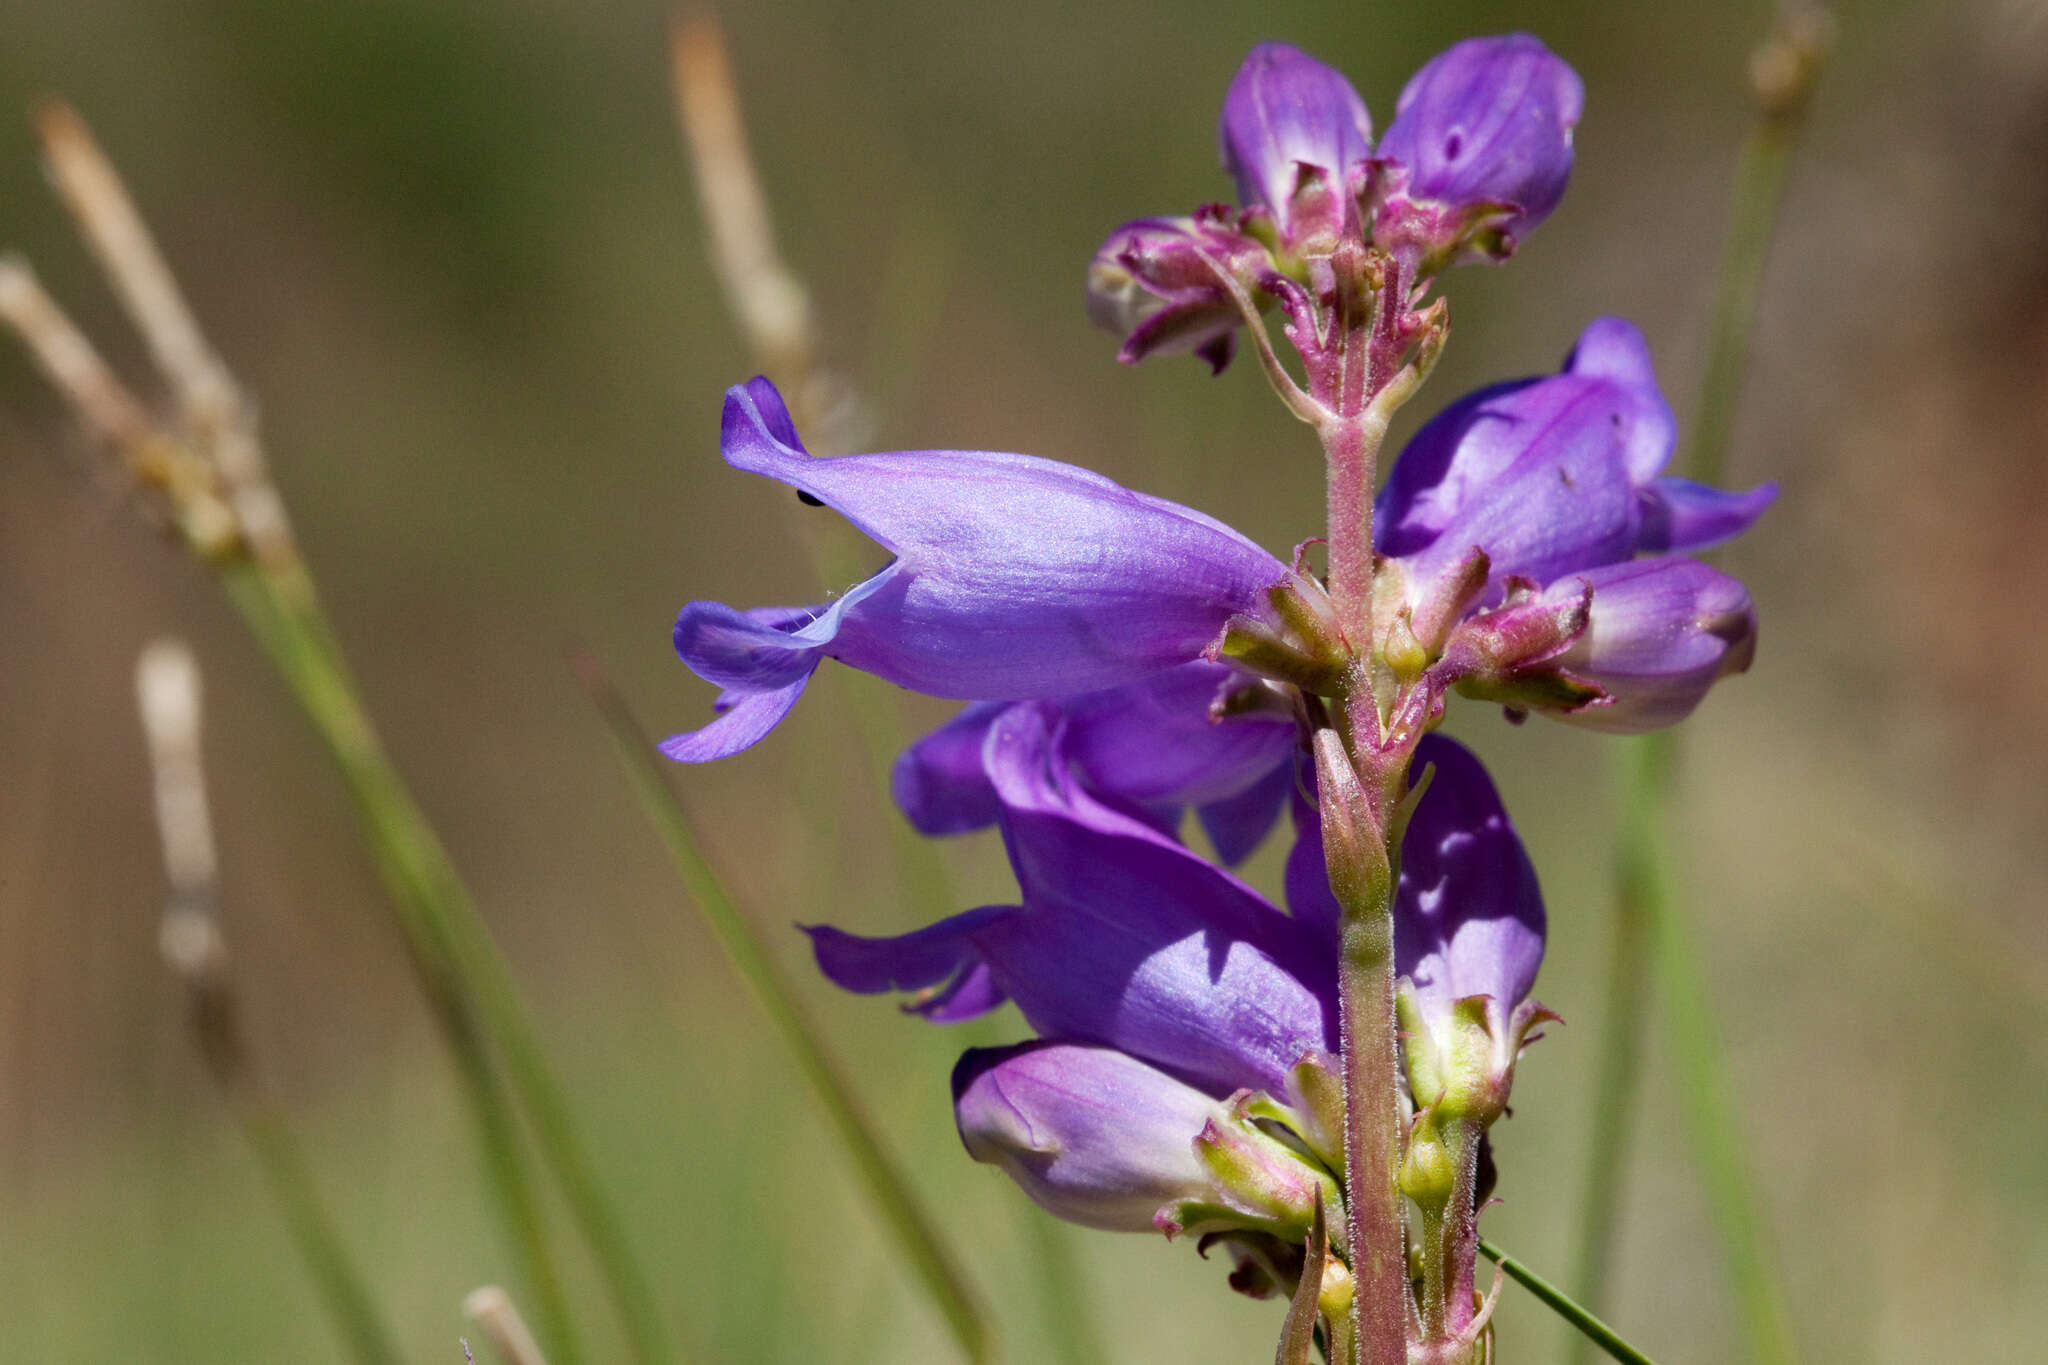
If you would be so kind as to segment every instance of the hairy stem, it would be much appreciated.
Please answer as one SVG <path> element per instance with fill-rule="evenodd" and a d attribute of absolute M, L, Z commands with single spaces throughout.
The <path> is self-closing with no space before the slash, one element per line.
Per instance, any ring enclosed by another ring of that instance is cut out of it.
<path fill-rule="evenodd" d="M 1401 1197 L 1397 1186 L 1401 1117 L 1399 1105 L 1391 878 L 1386 878 L 1361 899 L 1344 898 L 1340 958 L 1339 995 L 1346 1105 L 1345 1133 L 1350 1261 L 1356 1285 L 1354 1308 L 1359 1365 L 1401 1365 L 1405 1361 L 1409 1294 Z"/>

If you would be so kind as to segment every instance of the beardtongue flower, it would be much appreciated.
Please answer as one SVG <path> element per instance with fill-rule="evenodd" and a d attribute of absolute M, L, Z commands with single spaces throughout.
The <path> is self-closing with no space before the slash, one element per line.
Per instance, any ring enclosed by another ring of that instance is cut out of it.
<path fill-rule="evenodd" d="M 867 940 L 824 925 L 809 929 L 819 966 L 836 985 L 859 992 L 926 991 L 918 1011 L 948 1021 L 1011 998 L 1041 1035 L 1117 1048 L 1221 1096 L 1245 1087 L 1279 1092 L 1305 1052 L 1335 1048 L 1334 964 L 1315 931 L 1273 907 L 1260 893 L 1131 814 L 1105 804 L 1086 791 L 1064 762 L 1059 710 L 1042 703 L 1012 706 L 989 728 L 984 754 L 1022 904 L 977 908 L 899 938 Z"/>
<path fill-rule="evenodd" d="M 1520 237 L 1547 218 L 1561 200 L 1573 165 L 1573 131 L 1583 110 L 1583 85 L 1572 68 L 1531 35 L 1514 34 L 1463 41 L 1429 61 L 1406 85 L 1378 150 L 1379 180 L 1373 233 L 1376 241 L 1395 250 L 1409 247 L 1422 253 L 1424 274 L 1457 261 L 1501 261 L 1513 253 Z"/>
<path fill-rule="evenodd" d="M 1252 49 L 1226 93 L 1218 131 L 1220 153 L 1226 170 L 1235 179 L 1241 205 L 1268 211 L 1284 249 L 1328 249 L 1355 216 L 1355 201 L 1373 145 L 1370 117 L 1363 101 L 1343 74 L 1290 45 L 1270 41 Z"/>
<path fill-rule="evenodd" d="M 1340 1162 L 1341 1092 L 1331 1074 L 1337 913 L 1322 866 L 1320 829 L 1309 801 L 1297 800 L 1298 844 L 1288 866 L 1289 914 L 1144 823 L 1096 801 L 1061 760 L 1059 709 L 1041 702 L 1004 708 L 984 739 L 984 755 L 1024 904 L 975 910 L 895 939 L 866 939 L 824 926 L 809 929 L 820 968 L 839 986 L 860 992 L 921 991 L 915 1010 L 941 1022 L 964 1018 L 1012 998 L 1047 1042 L 1027 1049 L 969 1054 L 956 1074 L 956 1114 L 970 1153 L 1004 1167 L 1035 1201 L 1062 1217 L 1093 1226 L 1138 1227 L 1143 1204 L 1167 1192 L 1144 1222 L 1172 1232 L 1246 1229 L 1301 1239 L 1317 1171 L 1262 1141 L 1284 1129 L 1332 1175 Z M 1449 739 L 1429 735 L 1417 755 L 1439 772 L 1411 818 L 1396 913 L 1397 952 L 1404 968 L 1440 989 L 1496 989 L 1511 1010 L 1540 961 L 1543 915 L 1532 872 L 1479 761 Z"/>
<path fill-rule="evenodd" d="M 1435 767 L 1422 807 L 1436 806 L 1428 826 L 1404 840 L 1396 955 L 1400 1007 L 1416 1103 L 1488 1123 L 1505 1108 L 1516 1059 L 1531 1026 L 1546 1014 L 1529 999 L 1545 948 L 1546 917 L 1537 876 L 1492 783 L 1471 752 L 1447 741 L 1418 749 L 1418 761 Z"/>
<path fill-rule="evenodd" d="M 1233 614 L 1258 609 L 1265 589 L 1287 573 L 1274 557 L 1216 520 L 1078 468 L 1025 455 L 970 451 L 918 451 L 815 459 L 803 449 L 778 392 L 763 378 L 728 392 L 720 442 L 728 464 L 782 481 L 843 515 L 896 556 L 883 570 L 820 608 L 740 611 L 716 602 L 693 602 L 674 627 L 676 650 L 693 672 L 724 689 L 712 724 L 661 745 L 670 758 L 692 762 L 722 757 L 755 744 L 788 713 L 820 661 L 828 656 L 920 692 L 965 699 L 1016 699 L 1077 693 L 1115 686 L 1199 657 Z"/>
<path fill-rule="evenodd" d="M 1102 799 L 1141 811 L 1167 833 L 1178 828 L 1184 808 L 1193 805 L 1226 864 L 1235 864 L 1252 851 L 1275 822 L 1293 782 L 1291 757 L 1298 746 L 1296 722 L 1279 690 L 1225 665 L 1197 661 L 1124 686 L 1061 700 L 1060 744 L 1066 765 L 1089 791 Z M 892 769 L 892 790 L 898 805 L 920 832 L 936 835 L 960 833 L 995 823 L 1002 808 L 983 762 L 984 741 L 1006 704 L 978 702 L 904 751 Z"/>
<path fill-rule="evenodd" d="M 1746 670 L 1754 657 L 1758 621 L 1751 598 L 1742 583 L 1699 561 L 1679 556 L 1660 556 L 1586 570 L 1468 621 L 1455 632 L 1446 658 L 1455 664 L 1467 650 L 1484 661 L 1458 681 L 1462 693 L 1521 709 L 1533 709 L 1585 728 L 1615 733 L 1638 733 L 1674 724 L 1691 713 L 1718 679 Z M 1515 652 L 1518 641 L 1542 638 L 1544 625 L 1568 616 L 1578 618 L 1574 630 L 1554 632 L 1562 647 Z"/>
<path fill-rule="evenodd" d="M 1733 494 L 1662 474 L 1675 446 L 1675 422 L 1657 384 L 1646 342 L 1638 328 L 1620 318 L 1599 318 L 1587 326 L 1559 374 L 1485 388 L 1454 403 L 1424 426 L 1402 451 L 1375 503 L 1376 547 L 1397 560 L 1411 599 L 1420 605 L 1432 594 L 1456 590 L 1475 547 L 1488 558 L 1488 578 L 1478 603 L 1497 602 L 1507 577 L 1522 576 L 1543 582 L 1647 552 L 1703 548 L 1744 531 L 1776 498 L 1775 484 Z"/>
<path fill-rule="evenodd" d="M 1305 1236 L 1317 1199 L 1335 1200 L 1335 1182 L 1328 1172 L 1260 1126 L 1240 1102 L 1224 1102 L 1113 1049 L 1038 1041 L 1007 1048 L 969 1050 L 956 1067 L 953 1080 L 956 1124 L 971 1157 L 1003 1168 L 1035 1203 L 1066 1220 L 1109 1231 L 1251 1231 Z"/>

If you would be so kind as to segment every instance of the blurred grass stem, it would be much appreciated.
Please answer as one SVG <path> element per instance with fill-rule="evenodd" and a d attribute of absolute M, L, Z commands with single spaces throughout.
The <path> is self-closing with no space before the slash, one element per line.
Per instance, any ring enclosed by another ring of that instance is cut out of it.
<path fill-rule="evenodd" d="M 498 1285 L 486 1285 L 471 1292 L 464 1300 L 463 1311 L 482 1330 L 505 1365 L 547 1365 L 545 1357 L 510 1296 Z"/>
<path fill-rule="evenodd" d="M 1668 832 L 1681 753 L 1678 731 L 1669 729 L 1624 742 L 1618 773 L 1621 819 L 1616 869 L 1616 912 L 1602 1058 L 1595 1106 L 1577 1283 L 1585 1301 L 1594 1305 L 1607 1296 L 1638 1089 L 1647 984 L 1654 974 L 1679 1065 L 1689 1127 L 1744 1322 L 1750 1357 L 1767 1365 L 1792 1365 L 1798 1355 L 1787 1298 L 1748 1167 L 1748 1153 L 1704 983 L 1675 885 Z M 1831 22 L 1819 9 L 1796 3 L 1783 11 L 1772 34 L 1752 55 L 1749 73 L 1758 116 L 1742 148 L 1734 179 L 1729 222 L 1710 328 L 1708 351 L 1683 467 L 1686 477 L 1717 486 L 1722 480 L 1765 272 L 1787 174 L 1832 35 Z M 1583 1341 L 1571 1358 L 1587 1359 Z"/>
<path fill-rule="evenodd" d="M 377 737 L 265 469 L 252 408 L 206 341 L 118 176 L 75 113 L 53 104 L 38 115 L 48 173 L 163 372 L 176 404 L 176 426 L 161 426 L 124 391 L 18 262 L 0 262 L 0 316 L 16 327 L 42 367 L 100 437 L 119 450 L 129 475 L 221 581 L 336 762 L 388 890 L 410 955 L 463 1079 L 478 1130 L 490 1187 L 522 1261 L 544 1329 L 562 1365 L 578 1360 L 570 1310 L 527 1166 L 517 1116 L 498 1059 L 531 1120 L 531 1130 L 599 1264 L 641 1365 L 659 1365 L 671 1358 L 658 1310 L 584 1152 L 568 1106 L 497 947 L 440 841 Z"/>
<path fill-rule="evenodd" d="M 741 913 L 702 850 L 690 819 L 668 782 L 652 741 L 590 657 L 575 653 L 570 661 L 606 726 L 636 792 L 669 851 L 679 875 L 732 967 L 786 1046 L 822 1104 L 876 1204 L 923 1285 L 970 1361 L 993 1359 L 993 1333 L 956 1260 L 905 1176 L 885 1151 L 873 1125 L 750 922 Z"/>
<path fill-rule="evenodd" d="M 286 1111 L 252 1057 L 218 919 L 217 863 L 201 762 L 199 673 L 190 651 L 181 641 L 157 641 L 144 651 L 138 663 L 138 701 L 152 764 L 155 803 L 170 894 L 158 934 L 163 960 L 186 991 L 189 1020 L 199 1052 L 260 1169 L 318 1293 L 359 1365 L 399 1365 L 401 1358 L 389 1328 L 315 1184 L 306 1156 Z"/>

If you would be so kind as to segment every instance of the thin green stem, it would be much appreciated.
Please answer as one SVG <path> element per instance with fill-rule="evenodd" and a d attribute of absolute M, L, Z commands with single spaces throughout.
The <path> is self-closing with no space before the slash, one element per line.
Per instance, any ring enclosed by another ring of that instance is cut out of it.
<path fill-rule="evenodd" d="M 1669 774 L 1672 750 L 1667 731 L 1623 748 L 1619 786 L 1628 794 L 1621 804 L 1617 857 L 1617 894 L 1601 1045 L 1602 1050 L 1582 1206 L 1585 1212 L 1576 1282 L 1581 1299 L 1596 1307 L 1608 1298 L 1624 1180 L 1634 1124 L 1650 966 L 1650 914 L 1665 877 L 1655 822 Z M 1589 1360 L 1589 1343 L 1575 1338 L 1567 1358 L 1575 1365 Z"/>
<path fill-rule="evenodd" d="M 1725 1066 L 1723 1051 L 1685 916 L 1672 896 L 1663 893 L 1651 901 L 1651 924 L 1657 978 L 1696 1154 L 1707 1188 L 1709 1209 L 1721 1241 L 1747 1332 L 1750 1358 L 1762 1365 L 1793 1365 L 1798 1355 L 1782 1271 L 1770 1249 L 1770 1239 L 1750 1173 L 1749 1149 Z"/>
<path fill-rule="evenodd" d="M 1688 1115 L 1731 1275 L 1735 1279 L 1754 1360 L 1787 1365 L 1797 1358 L 1778 1268 L 1767 1249 L 1763 1219 L 1755 1207 L 1735 1114 L 1711 1027 L 1706 991 L 1686 944 L 1685 922 L 1673 884 L 1666 834 L 1680 745 L 1669 731 L 1630 742 L 1619 775 L 1622 821 L 1617 861 L 1616 922 L 1603 1059 L 1593 1129 L 1596 1135 L 1584 1202 L 1579 1287 L 1587 1302 L 1598 1302 L 1607 1288 L 1640 1070 L 1644 997 L 1654 949 L 1656 978 L 1687 1082 Z M 1712 315 L 1707 358 L 1683 469 L 1690 478 L 1716 485 L 1722 478 L 1747 364 L 1749 345 L 1789 166 L 1830 38 L 1826 17 L 1812 7 L 1793 5 L 1752 59 L 1751 76 L 1760 114 L 1742 149 L 1733 182 L 1728 231 Z"/>
<path fill-rule="evenodd" d="M 1719 483 L 1745 378 L 1754 322 L 1784 186 L 1802 120 L 1795 115 L 1767 114 L 1757 122 L 1743 144 L 1735 174 L 1728 232 L 1710 326 L 1708 355 L 1683 462 L 1688 476 L 1703 482 Z"/>
<path fill-rule="evenodd" d="M 315 1186 L 303 1151 L 284 1113 L 271 1105 L 237 1110 L 240 1127 L 278 1203 L 291 1236 L 328 1309 L 361 1365 L 399 1365 L 403 1358 L 382 1315 L 344 1245 Z"/>
<path fill-rule="evenodd" d="M 1592 1312 L 1518 1260 L 1483 1238 L 1478 1243 L 1479 1251 L 1546 1305 L 1574 1326 L 1588 1339 L 1624 1365 L 1655 1365 L 1648 1356 L 1631 1345 Z"/>
<path fill-rule="evenodd" d="M 453 1050 L 479 1127 L 491 1187 L 523 1257 L 540 1328 L 558 1365 L 579 1359 L 571 1314 L 520 1146 L 515 1113 L 490 1051 L 494 1043 L 528 1116 L 539 1150 L 560 1183 L 572 1214 L 593 1249 L 641 1365 L 656 1365 L 672 1358 L 658 1309 L 584 1152 L 564 1094 L 555 1080 L 501 955 L 431 826 L 381 745 L 308 580 L 261 571 L 246 562 L 230 562 L 221 569 L 229 595 L 273 661 L 340 770 L 384 880 L 430 1003 Z"/>
<path fill-rule="evenodd" d="M 859 1171 L 877 1207 L 969 1360 L 980 1362 L 993 1359 L 993 1335 L 955 1257 L 900 1170 L 885 1151 L 871 1122 L 751 924 L 741 913 L 701 850 L 693 827 L 654 756 L 655 748 L 627 707 L 595 669 L 584 665 L 578 672 L 609 731 L 636 792 L 670 852 L 682 880 L 729 961 L 797 1062 Z"/>

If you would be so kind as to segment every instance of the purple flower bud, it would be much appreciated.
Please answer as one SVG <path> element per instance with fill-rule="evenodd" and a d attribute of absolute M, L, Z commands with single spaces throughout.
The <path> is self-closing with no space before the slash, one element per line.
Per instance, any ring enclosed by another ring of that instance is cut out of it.
<path fill-rule="evenodd" d="M 1552 599 L 1574 596 L 1591 587 L 1590 617 L 1583 636 L 1555 660 L 1554 668 L 1600 688 L 1605 698 L 1574 709 L 1551 712 L 1559 719 L 1610 733 L 1638 733 L 1673 724 L 1691 713 L 1718 679 L 1748 669 L 1756 646 L 1757 620 L 1750 594 L 1738 581 L 1695 559 L 1663 556 L 1593 569 L 1552 585 L 1543 596 Z"/>
<path fill-rule="evenodd" d="M 1583 109 L 1583 86 L 1574 70 L 1532 36 L 1516 34 L 1463 41 L 1431 60 L 1407 83 L 1378 151 L 1386 182 L 1374 234 L 1385 246 L 1404 240 L 1423 246 L 1437 265 L 1460 259 L 1505 259 L 1520 236 L 1547 218 L 1562 198 L 1573 163 L 1572 134 Z"/>
<path fill-rule="evenodd" d="M 994 700 L 1066 695 L 1116 686 L 1199 657 L 1233 616 L 1258 609 L 1286 566 L 1228 527 L 1193 510 L 1133 492 L 1083 469 L 1025 455 L 964 451 L 920 451 L 814 459 L 804 451 L 774 386 L 760 378 L 726 395 L 722 451 L 732 466 L 773 477 L 839 512 L 896 556 L 885 568 L 824 607 L 743 612 L 713 601 L 689 604 L 674 628 L 677 652 L 693 672 L 724 689 L 717 719 L 704 729 L 665 741 L 663 752 L 683 762 L 722 757 L 754 744 L 788 712 L 822 658 L 831 657 L 909 688 L 938 696 Z"/>
<path fill-rule="evenodd" d="M 1245 320 L 1216 270 L 1226 270 L 1256 297 L 1257 281 L 1270 264 L 1263 246 L 1213 218 L 1145 219 L 1123 225 L 1110 234 L 1089 265 L 1086 299 L 1090 321 L 1124 340 L 1118 359 L 1127 365 L 1156 354 L 1195 353 L 1220 373 L 1234 353 L 1235 335 Z"/>
<path fill-rule="evenodd" d="M 1268 42 L 1251 50 L 1227 92 L 1218 128 L 1223 165 L 1236 181 L 1241 205 L 1268 209 L 1284 243 L 1297 243 L 1312 234 L 1333 232 L 1343 224 L 1373 146 L 1370 119 L 1365 104 L 1343 74 L 1287 44 Z"/>
<path fill-rule="evenodd" d="M 1601 318 L 1588 325 L 1558 375 L 1499 384 L 1462 398 L 1427 423 L 1402 452 L 1376 502 L 1376 542 L 1381 552 L 1401 559 L 1415 591 L 1458 581 L 1458 569 L 1475 545 L 1489 557 L 1490 577 L 1481 602 L 1498 600 L 1504 579 L 1517 574 L 1546 583 L 1579 570 L 1623 561 L 1644 550 L 1702 548 L 1744 531 L 1775 497 L 1774 485 L 1735 495 L 1660 475 L 1675 445 L 1675 422 L 1656 382 L 1646 342 L 1639 330 L 1621 318 Z"/>
<path fill-rule="evenodd" d="M 1196 1137 L 1229 1115 L 1219 1101 L 1121 1052 L 1105 1048 L 1038 1042 L 1009 1048 L 969 1050 L 960 1060 L 953 1075 L 956 1120 L 964 1145 L 975 1160 L 1002 1167 L 1035 1203 L 1067 1221 L 1110 1231 L 1150 1231 L 1162 1206 L 1215 1197 L 1215 1179 L 1196 1148 Z"/>

